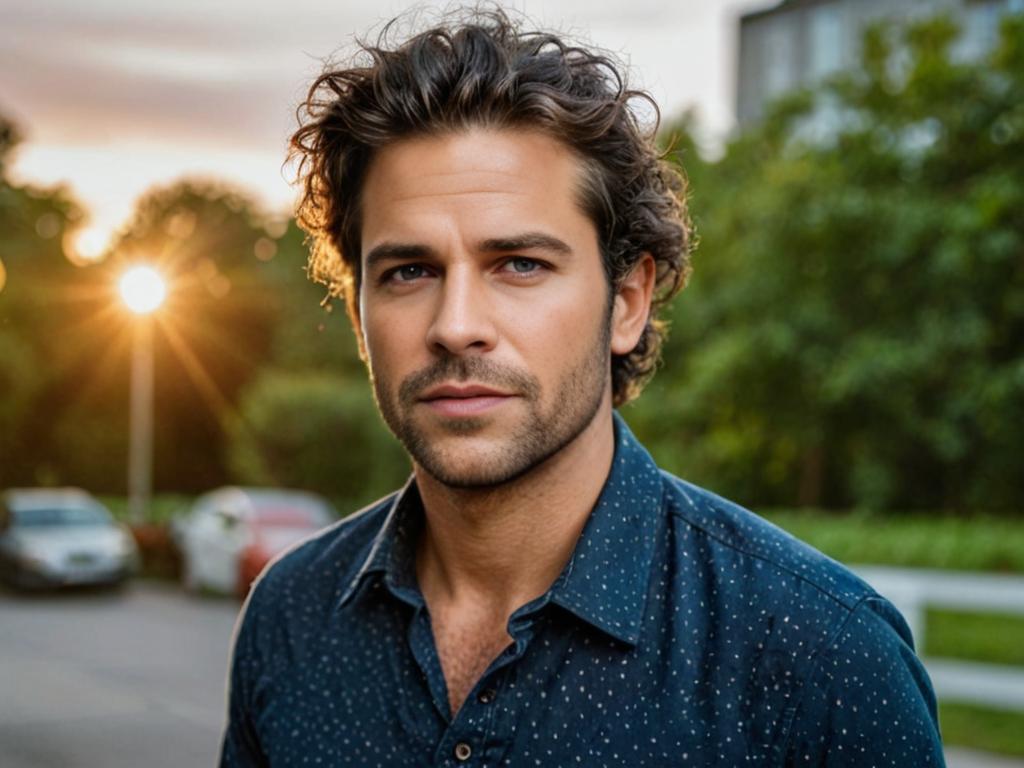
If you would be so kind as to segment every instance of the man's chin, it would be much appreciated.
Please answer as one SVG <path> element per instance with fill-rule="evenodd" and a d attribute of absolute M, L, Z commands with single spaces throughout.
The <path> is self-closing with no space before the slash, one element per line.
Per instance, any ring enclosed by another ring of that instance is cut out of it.
<path fill-rule="evenodd" d="M 436 434 L 438 439 L 443 440 L 446 435 L 456 435 L 462 437 L 470 436 L 482 433 L 494 423 L 494 418 L 486 416 L 464 416 L 456 418 L 433 418 L 430 431 Z"/>
<path fill-rule="evenodd" d="M 485 490 L 505 484 L 529 470 L 534 461 L 522 452 L 522 447 L 507 439 L 507 433 L 503 436 L 494 435 L 486 428 L 474 429 L 459 419 L 458 425 L 442 430 L 432 430 L 416 434 L 410 442 L 403 441 L 419 472 L 425 473 L 438 482 L 451 488 Z"/>
<path fill-rule="evenodd" d="M 416 463 L 418 471 L 427 475 L 435 482 L 449 489 L 461 491 L 487 493 L 506 488 L 528 476 L 538 468 L 537 464 L 512 467 L 502 466 L 475 466 L 453 467 L 449 465 L 439 465 L 432 467 Z"/>

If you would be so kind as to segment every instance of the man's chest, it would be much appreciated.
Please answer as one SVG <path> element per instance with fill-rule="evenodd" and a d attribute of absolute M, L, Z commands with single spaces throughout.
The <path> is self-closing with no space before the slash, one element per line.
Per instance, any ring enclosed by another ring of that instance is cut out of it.
<path fill-rule="evenodd" d="M 460 621 L 455 617 L 442 614 L 434 617 L 431 623 L 433 638 L 444 679 L 451 713 L 456 714 L 477 682 L 483 677 L 490 666 L 511 643 L 511 638 L 501 626 L 493 623 Z"/>
<path fill-rule="evenodd" d="M 776 704 L 765 700 L 764 683 L 742 659 L 725 665 L 717 655 L 682 647 L 625 646 L 590 630 L 538 626 L 529 629 L 496 658 L 479 661 L 491 651 L 470 643 L 478 652 L 466 658 L 483 669 L 466 687 L 465 702 L 453 718 L 447 709 L 441 655 L 428 626 L 408 625 L 401 633 L 355 633 L 326 652 L 292 665 L 287 675 L 269 682 L 255 723 L 273 765 L 314 764 L 317 756 L 331 764 L 372 766 L 477 765 L 716 765 L 753 757 L 767 765 L 786 694 L 775 686 Z"/>

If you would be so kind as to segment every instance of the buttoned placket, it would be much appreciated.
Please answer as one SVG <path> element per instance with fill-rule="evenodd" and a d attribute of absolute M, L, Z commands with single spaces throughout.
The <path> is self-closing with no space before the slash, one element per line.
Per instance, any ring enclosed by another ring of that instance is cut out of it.
<path fill-rule="evenodd" d="M 514 641 L 494 660 L 469 693 L 454 718 L 444 711 L 448 726 L 435 752 L 435 765 L 453 768 L 497 763 L 504 752 L 511 733 L 502 735 L 496 721 L 502 693 L 514 671 L 514 665 L 521 660 L 532 638 L 534 623 L 532 615 L 549 600 L 545 597 L 518 610 L 509 621 L 509 631 Z M 430 653 L 421 653 L 422 660 L 433 668 L 429 671 L 423 670 L 434 693 L 435 680 L 439 681 L 443 694 L 440 698 L 447 705 L 447 693 L 439 660 L 431 633 L 429 640 Z M 424 609 L 422 618 L 429 631 L 429 620 Z M 416 633 L 418 642 L 424 640 L 419 629 Z"/>
<path fill-rule="evenodd" d="M 434 765 L 455 767 L 495 763 L 495 754 L 503 753 L 506 746 L 505 739 L 490 737 L 499 698 L 511 671 L 508 667 L 521 658 L 532 635 L 532 614 L 549 601 L 546 595 L 521 608 L 510 617 L 508 630 L 513 641 L 495 660 L 470 692 L 456 716 L 452 718 L 443 671 L 434 639 L 428 608 L 407 561 L 391 552 L 387 558 L 390 562 L 383 581 L 390 593 L 410 609 L 406 639 L 411 654 L 425 680 L 432 703 L 442 721 L 447 725 L 434 752 Z"/>

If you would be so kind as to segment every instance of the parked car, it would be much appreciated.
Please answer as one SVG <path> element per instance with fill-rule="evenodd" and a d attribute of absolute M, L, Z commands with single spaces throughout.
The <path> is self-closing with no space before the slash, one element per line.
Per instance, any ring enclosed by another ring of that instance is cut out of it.
<path fill-rule="evenodd" d="M 0 578 L 14 586 L 24 588 L 40 588 L 92 584 L 119 584 L 137 570 L 139 561 L 137 547 L 129 531 L 115 521 L 108 509 L 86 491 L 74 488 L 51 489 L 11 489 L 0 495 Z"/>
<path fill-rule="evenodd" d="M 189 591 L 207 591 L 244 596 L 254 580 L 272 558 L 300 540 L 337 520 L 337 513 L 326 500 L 312 493 L 274 489 L 226 487 L 205 494 L 195 501 L 187 515 L 174 523 L 174 535 L 182 554 L 182 582 Z"/>

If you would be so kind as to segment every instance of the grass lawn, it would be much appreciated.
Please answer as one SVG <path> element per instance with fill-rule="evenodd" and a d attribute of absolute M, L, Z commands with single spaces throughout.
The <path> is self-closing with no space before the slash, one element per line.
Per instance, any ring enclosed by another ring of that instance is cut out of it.
<path fill-rule="evenodd" d="M 932 657 L 955 658 L 1024 667 L 1024 617 L 1019 616 L 939 610 L 928 610 L 926 614 L 926 628 L 923 655 Z M 1024 757 L 1024 713 L 993 709 L 972 705 L 944 701 L 939 704 L 940 725 L 945 743 Z"/>
<path fill-rule="evenodd" d="M 939 702 L 940 727 L 944 743 L 1015 756 L 1024 756 L 1024 713 L 997 710 L 956 703 Z"/>
<path fill-rule="evenodd" d="M 1024 667 L 1024 616 L 940 610 L 927 610 L 926 615 L 926 625 L 923 655 L 927 657 L 955 658 Z"/>

